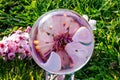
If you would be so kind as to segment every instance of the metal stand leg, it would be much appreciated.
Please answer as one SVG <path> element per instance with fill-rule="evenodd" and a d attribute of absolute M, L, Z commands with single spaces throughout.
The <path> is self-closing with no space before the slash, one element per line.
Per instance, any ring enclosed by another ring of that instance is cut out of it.
<path fill-rule="evenodd" d="M 74 80 L 74 73 L 73 73 L 71 74 L 70 75 L 70 80 Z"/>
<path fill-rule="evenodd" d="M 65 75 L 59 75 L 50 73 L 46 71 L 46 80 L 65 80 Z M 69 75 L 68 80 L 74 80 L 74 73 L 73 73 Z"/>
<path fill-rule="evenodd" d="M 50 73 L 46 71 L 46 80 L 64 80 L 65 76 L 66 75 L 59 75 Z"/>

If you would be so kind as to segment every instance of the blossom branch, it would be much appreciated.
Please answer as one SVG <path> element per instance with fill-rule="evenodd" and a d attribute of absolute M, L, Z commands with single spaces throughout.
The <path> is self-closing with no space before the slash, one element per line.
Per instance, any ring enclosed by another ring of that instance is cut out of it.
<path fill-rule="evenodd" d="M 4 37 L 3 38 L 0 42 L 0 57 L 2 57 L 5 61 L 9 60 L 13 60 L 17 54 L 19 59 L 23 59 L 27 57 L 31 58 L 29 57 L 31 57 L 30 51 L 31 53 L 29 42 L 29 38 L 30 36 L 29 35 L 31 28 L 28 26 L 23 32 L 21 26 L 17 31 L 13 32 L 7 37 L 6 36 Z"/>

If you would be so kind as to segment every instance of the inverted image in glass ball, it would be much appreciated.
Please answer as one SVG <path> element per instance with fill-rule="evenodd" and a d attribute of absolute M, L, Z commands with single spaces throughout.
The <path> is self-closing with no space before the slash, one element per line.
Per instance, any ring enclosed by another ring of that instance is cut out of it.
<path fill-rule="evenodd" d="M 41 16 L 35 23 L 32 28 L 31 35 L 30 33 L 31 38 L 31 42 L 32 54 L 33 58 L 38 65 L 45 70 L 51 73 L 58 74 L 67 74 L 72 73 L 82 68 L 89 60 L 92 54 L 94 46 L 94 37 L 91 29 L 88 23 L 83 17 L 76 13 L 70 10 L 62 9 L 58 10 L 54 10 L 47 13 Z"/>

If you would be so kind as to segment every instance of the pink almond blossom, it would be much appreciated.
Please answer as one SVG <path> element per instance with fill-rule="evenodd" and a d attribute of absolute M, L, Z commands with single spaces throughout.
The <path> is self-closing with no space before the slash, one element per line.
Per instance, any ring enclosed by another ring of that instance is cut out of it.
<path fill-rule="evenodd" d="M 88 23 L 84 18 L 73 12 L 66 10 L 58 10 L 48 13 L 43 17 L 39 18 L 35 24 L 34 25 L 31 32 L 31 37 L 32 55 L 34 59 L 40 67 L 41 67 L 49 72 L 54 73 L 62 74 L 66 74 L 77 71 L 77 70 L 81 68 L 87 63 L 90 58 L 91 57 L 94 45 L 94 40 L 92 30 L 91 31 L 90 26 Z"/>
<path fill-rule="evenodd" d="M 2 56 L 4 60 L 13 60 L 17 53 L 19 56 L 18 55 L 19 59 L 23 59 L 27 57 L 31 58 L 31 51 L 29 41 L 30 37 L 29 35 L 31 28 L 29 26 L 24 30 L 26 31 L 22 31 L 22 27 L 21 27 L 16 31 L 12 32 L 8 37 L 4 37 L 2 41 L 0 41 L 0 56 Z"/>

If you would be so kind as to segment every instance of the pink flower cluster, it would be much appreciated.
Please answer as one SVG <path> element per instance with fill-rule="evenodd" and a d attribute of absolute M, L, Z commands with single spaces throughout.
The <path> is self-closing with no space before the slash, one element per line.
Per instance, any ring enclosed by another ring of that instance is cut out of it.
<path fill-rule="evenodd" d="M 31 51 L 29 43 L 29 36 L 30 38 L 29 34 L 31 30 L 32 29 L 28 26 L 23 32 L 22 29 L 23 28 L 20 28 L 16 31 L 11 33 L 11 35 L 7 37 L 4 37 L 0 42 L 0 57 L 1 57 L 5 60 L 13 60 L 14 59 L 17 54 L 18 56 L 18 58 L 22 60 L 23 59 L 27 57 L 29 57 L 30 59 L 31 55 L 30 53 Z"/>

